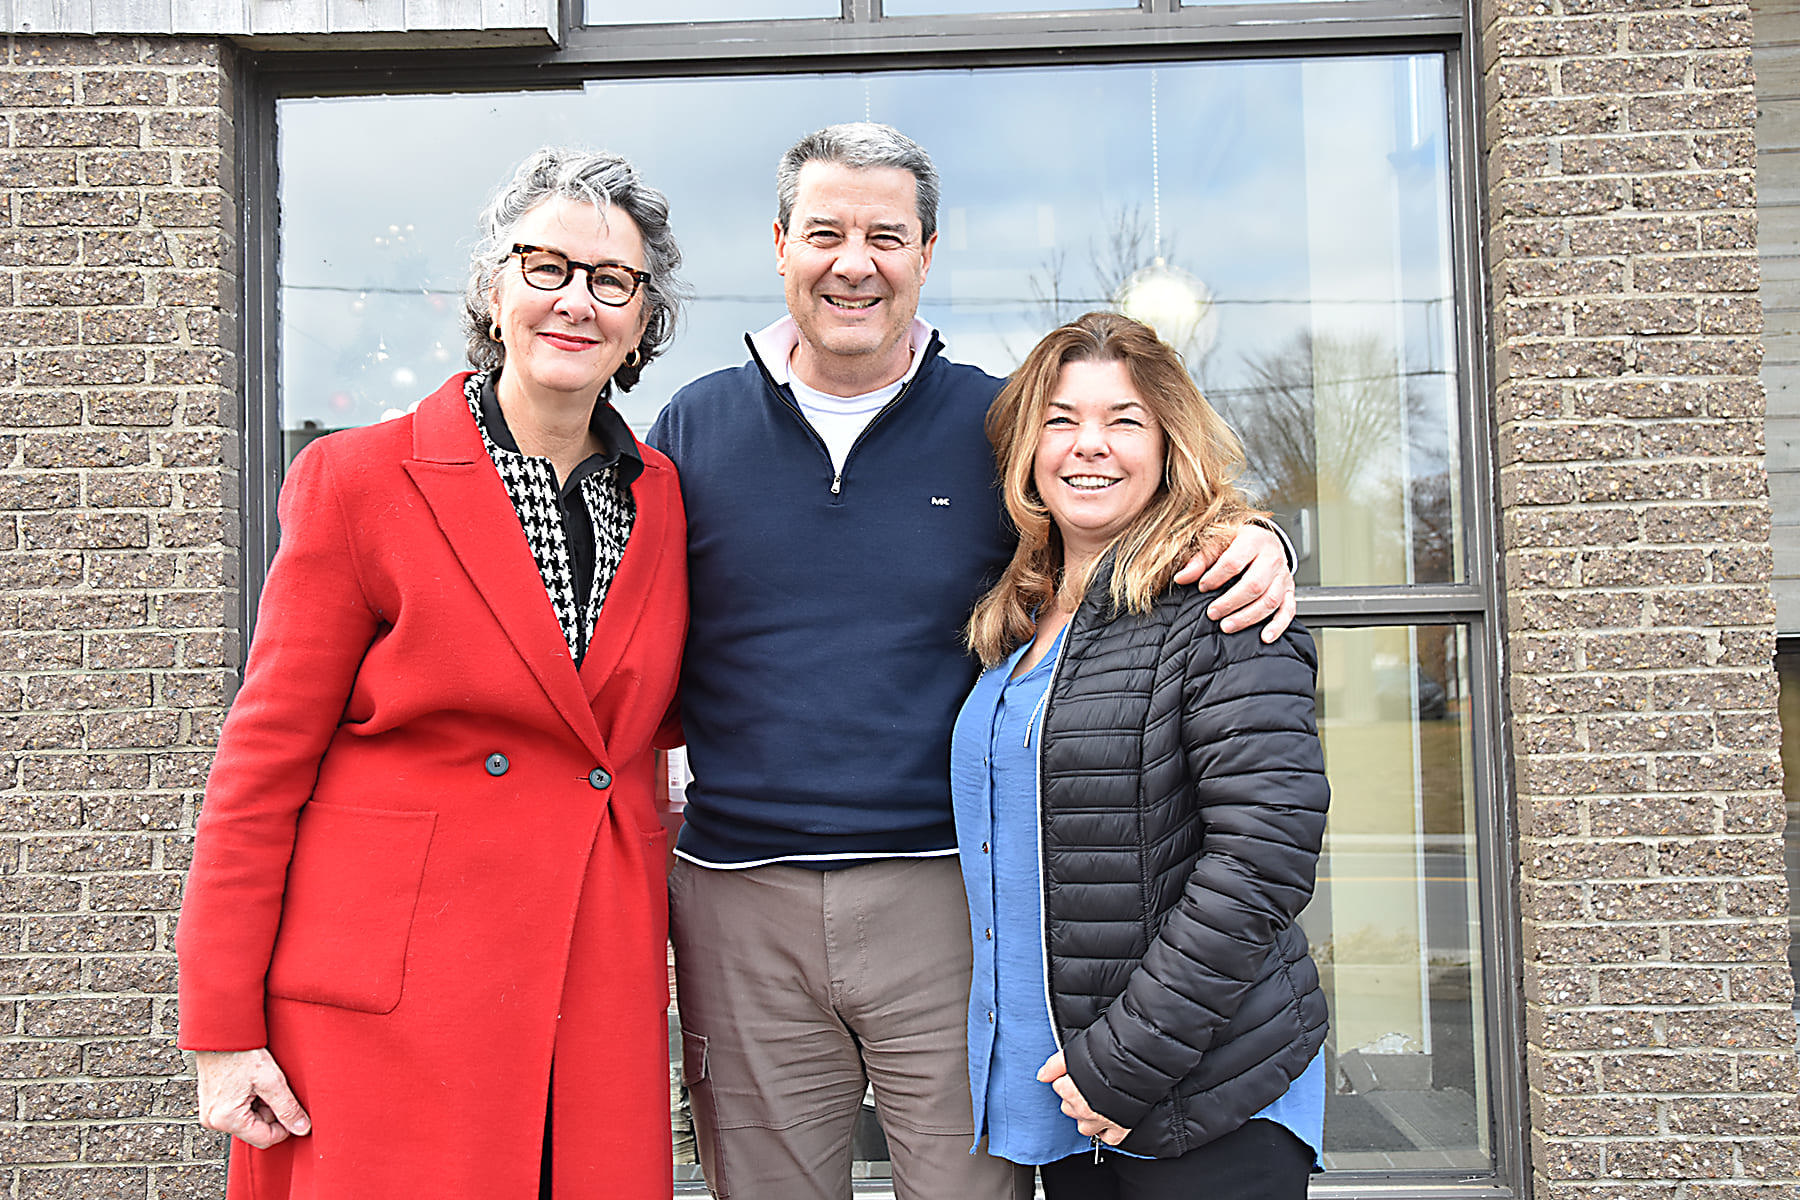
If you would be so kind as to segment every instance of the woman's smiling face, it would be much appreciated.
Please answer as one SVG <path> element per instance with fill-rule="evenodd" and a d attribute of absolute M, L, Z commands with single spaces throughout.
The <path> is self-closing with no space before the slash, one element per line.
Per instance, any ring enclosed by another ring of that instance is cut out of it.
<path fill-rule="evenodd" d="M 1161 427 L 1136 390 L 1123 360 L 1069 362 L 1062 367 L 1057 385 L 1046 403 L 1034 463 L 1034 482 L 1063 538 L 1066 564 L 1078 564 L 1094 557 L 1134 521 L 1156 494 L 1163 475 L 1165 447 Z"/>
<path fill-rule="evenodd" d="M 642 288 L 621 308 L 600 304 L 589 291 L 588 273 L 577 268 L 563 286 L 550 292 L 526 284 L 516 256 L 499 269 L 489 298 L 506 352 L 504 371 L 526 396 L 571 395 L 594 397 L 643 335 L 647 319 L 646 297 Z M 644 270 L 646 256 L 640 233 L 631 218 L 616 208 L 601 209 L 582 201 L 555 196 L 527 212 L 513 230 L 513 241 L 558 251 L 571 260 L 592 263 L 611 263 Z"/>

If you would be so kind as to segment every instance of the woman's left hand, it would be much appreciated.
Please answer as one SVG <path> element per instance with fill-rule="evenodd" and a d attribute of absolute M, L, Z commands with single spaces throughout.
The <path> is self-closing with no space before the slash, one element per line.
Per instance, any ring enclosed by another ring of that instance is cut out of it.
<path fill-rule="evenodd" d="M 266 1149 L 292 1136 L 303 1136 L 311 1132 L 311 1120 L 293 1093 L 284 1074 L 266 1047 L 243 1051 L 196 1053 L 198 1112 L 202 1126 L 224 1132 L 258 1149 Z"/>
<path fill-rule="evenodd" d="M 1067 1071 L 1063 1051 L 1058 1051 L 1049 1058 L 1037 1074 L 1038 1081 L 1049 1083 L 1062 1101 L 1060 1111 L 1076 1120 L 1079 1131 L 1085 1135 L 1098 1138 L 1107 1145 L 1118 1146 L 1132 1131 L 1096 1112 L 1090 1107 Z"/>

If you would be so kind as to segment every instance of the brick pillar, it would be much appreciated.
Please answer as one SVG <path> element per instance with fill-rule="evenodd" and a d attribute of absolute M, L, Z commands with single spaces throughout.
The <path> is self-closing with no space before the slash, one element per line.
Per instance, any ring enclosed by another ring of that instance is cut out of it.
<path fill-rule="evenodd" d="M 173 929 L 209 752 L 238 666 L 236 263 L 231 78 L 219 44 L 203 41 L 9 38 L 0 83 L 0 405 L 0 731 L 0 1195 L 105 1200 L 223 1195 L 222 1143 L 193 1124 L 193 1085 L 175 1045 Z"/>
<path fill-rule="evenodd" d="M 1540 1200 L 1792 1200 L 1800 1166 L 1787 944 L 1767 490 L 1764 474 L 1749 9 L 1595 0 L 1486 0 L 1480 9 L 1511 708 L 1519 826 L 1533 1194 Z"/>

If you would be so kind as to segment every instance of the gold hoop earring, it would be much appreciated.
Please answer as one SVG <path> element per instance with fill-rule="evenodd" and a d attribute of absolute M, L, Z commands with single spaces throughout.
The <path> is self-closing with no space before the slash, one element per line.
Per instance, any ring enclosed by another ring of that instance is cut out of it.
<path fill-rule="evenodd" d="M 491 339 L 496 342 L 502 342 L 502 331 L 497 322 L 490 326 L 488 333 Z"/>
<path fill-rule="evenodd" d="M 641 366 L 644 361 L 643 356 L 638 347 L 633 347 L 624 357 L 622 365 L 629 368 L 636 368 Z"/>

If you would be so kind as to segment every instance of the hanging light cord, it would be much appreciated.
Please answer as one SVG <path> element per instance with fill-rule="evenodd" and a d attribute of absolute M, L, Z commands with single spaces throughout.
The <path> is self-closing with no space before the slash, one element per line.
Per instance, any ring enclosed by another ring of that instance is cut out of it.
<path fill-rule="evenodd" d="M 1153 67 L 1150 82 L 1150 127 L 1152 147 L 1153 223 L 1153 253 L 1157 262 L 1161 263 L 1160 184 L 1160 167 L 1158 113 L 1158 71 Z"/>

